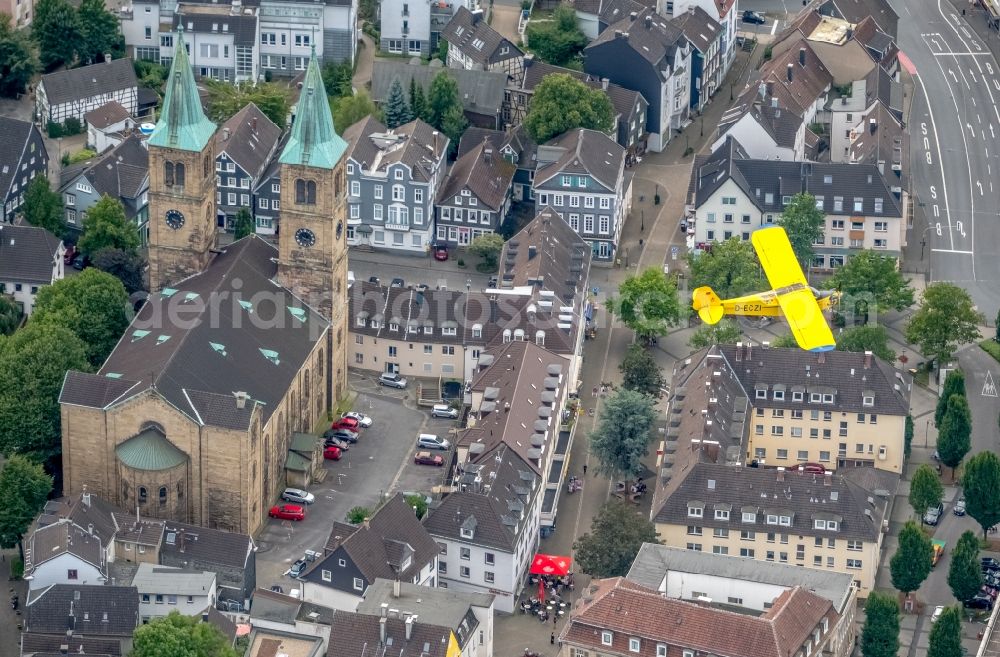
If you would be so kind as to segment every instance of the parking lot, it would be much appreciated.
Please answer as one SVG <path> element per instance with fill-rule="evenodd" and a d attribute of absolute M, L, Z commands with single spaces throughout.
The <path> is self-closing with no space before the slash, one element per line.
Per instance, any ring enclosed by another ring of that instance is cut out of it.
<path fill-rule="evenodd" d="M 478 258 L 464 254 L 467 266 L 463 268 L 458 267 L 456 254 L 451 252 L 449 261 L 439 262 L 428 256 L 399 255 L 383 252 L 366 252 L 350 249 L 348 269 L 353 272 L 357 281 L 366 281 L 372 276 L 378 276 L 382 285 L 388 285 L 394 277 L 404 278 L 406 286 L 424 284 L 433 289 L 443 286 L 450 290 L 465 290 L 468 283 L 473 291 L 486 289 L 490 275 L 477 272 L 474 265 Z"/>
<path fill-rule="evenodd" d="M 413 464 L 417 433 L 435 433 L 452 439 L 448 432 L 456 422 L 430 418 L 429 413 L 406 406 L 407 390 L 381 389 L 374 384 L 374 378 L 351 374 L 351 385 L 359 394 L 353 409 L 373 417 L 374 422 L 338 461 L 325 461 L 326 480 L 307 488 L 317 499 L 307 508 L 305 521 L 293 522 L 271 519 L 258 538 L 257 585 L 266 589 L 277 583 L 288 591 L 292 584 L 287 575 L 288 568 L 308 550 L 322 552 L 334 520 L 344 521 L 349 510 L 357 505 L 374 509 L 381 497 L 401 492 L 430 493 L 433 487 L 442 483 L 446 468 Z M 451 453 L 441 452 L 447 464 Z"/>

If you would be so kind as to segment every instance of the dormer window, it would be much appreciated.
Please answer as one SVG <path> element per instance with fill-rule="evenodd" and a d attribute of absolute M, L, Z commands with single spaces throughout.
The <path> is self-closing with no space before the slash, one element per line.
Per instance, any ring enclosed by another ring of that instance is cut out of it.
<path fill-rule="evenodd" d="M 697 518 L 702 518 L 704 509 L 700 506 L 692 506 L 688 505 L 688 517 Z"/>
<path fill-rule="evenodd" d="M 601 638 L 601 644 L 607 646 L 611 646 L 613 642 L 613 633 L 610 631 L 602 631 Z"/>
<path fill-rule="evenodd" d="M 798 402 L 804 401 L 803 400 L 804 394 L 800 391 L 793 391 L 792 394 L 792 400 Z"/>
<path fill-rule="evenodd" d="M 714 509 L 714 519 L 728 521 L 730 513 L 728 509 Z"/>
<path fill-rule="evenodd" d="M 766 524 L 771 525 L 777 525 L 778 523 L 778 516 L 776 515 L 768 514 L 766 518 Z"/>
<path fill-rule="evenodd" d="M 389 328 L 392 331 L 398 331 L 400 326 L 396 323 L 390 323 Z"/>
<path fill-rule="evenodd" d="M 460 528 L 460 534 L 461 538 L 466 539 L 473 539 L 474 533 L 472 529 L 464 528 Z"/>
<path fill-rule="evenodd" d="M 483 330 L 482 324 L 474 324 L 472 328 L 472 338 L 482 338 L 482 328 Z"/>
<path fill-rule="evenodd" d="M 767 388 L 757 388 L 755 391 L 755 395 L 757 399 L 766 399 L 767 393 Z"/>
<path fill-rule="evenodd" d="M 822 399 L 824 404 L 830 404 L 834 403 L 834 396 L 831 394 L 823 394 Z"/>
<path fill-rule="evenodd" d="M 742 512 L 742 523 L 756 523 L 756 512 Z"/>
<path fill-rule="evenodd" d="M 863 405 L 867 407 L 870 407 L 874 405 L 874 397 L 872 396 L 864 396 L 863 399 Z"/>
<path fill-rule="evenodd" d="M 822 395 L 819 393 L 810 393 L 810 403 L 820 403 L 822 400 Z"/>
<path fill-rule="evenodd" d="M 784 390 L 775 390 L 773 393 L 773 399 L 777 401 L 783 401 L 784 399 Z"/>

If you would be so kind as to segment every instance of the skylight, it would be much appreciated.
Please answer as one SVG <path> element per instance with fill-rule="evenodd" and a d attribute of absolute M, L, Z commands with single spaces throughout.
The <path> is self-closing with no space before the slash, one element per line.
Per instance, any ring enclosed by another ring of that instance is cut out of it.
<path fill-rule="evenodd" d="M 301 322 L 305 322 L 307 318 L 306 313 L 303 309 L 294 307 L 288 307 L 289 312 L 291 313 L 293 317 Z"/>
<path fill-rule="evenodd" d="M 138 329 L 133 331 L 132 336 L 132 342 L 135 342 L 143 338 L 148 335 L 151 331 Z"/>
<path fill-rule="evenodd" d="M 157 339 L 157 345 L 163 344 L 165 342 L 169 340 L 171 336 L 167 335 L 159 335 Z"/>
<path fill-rule="evenodd" d="M 122 375 L 118 373 L 111 372 L 106 374 L 106 378 L 119 379 Z"/>
<path fill-rule="evenodd" d="M 171 297 L 179 291 L 177 289 L 166 287 L 161 291 L 161 295 L 165 297 Z"/>
<path fill-rule="evenodd" d="M 190 292 L 185 294 L 184 300 L 185 302 L 189 301 L 193 301 L 197 300 L 200 296 L 196 293 Z"/>
<path fill-rule="evenodd" d="M 224 356 L 228 355 L 227 354 L 226 349 L 224 345 L 218 343 L 210 342 L 209 344 L 214 351 Z"/>
<path fill-rule="evenodd" d="M 473 41 L 473 47 L 477 49 L 478 50 L 482 50 L 482 49 L 485 44 L 483 40 L 478 38 Z"/>
<path fill-rule="evenodd" d="M 251 302 L 243 300 L 239 300 L 240 306 L 249 313 L 253 314 L 253 306 Z"/>
<path fill-rule="evenodd" d="M 278 352 L 261 348 L 259 350 L 264 357 L 271 362 L 276 365 L 280 364 L 279 356 Z"/>

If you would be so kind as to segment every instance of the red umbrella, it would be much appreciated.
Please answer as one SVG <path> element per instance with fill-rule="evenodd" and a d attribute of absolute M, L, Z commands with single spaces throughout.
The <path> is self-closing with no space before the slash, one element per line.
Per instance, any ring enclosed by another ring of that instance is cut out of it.
<path fill-rule="evenodd" d="M 571 557 L 565 556 L 548 555 L 541 553 L 537 553 L 533 559 L 532 563 L 529 570 L 530 574 L 534 574 L 539 575 L 539 599 L 544 601 L 544 581 L 541 575 L 554 576 L 563 576 L 568 574 L 572 561 Z"/>

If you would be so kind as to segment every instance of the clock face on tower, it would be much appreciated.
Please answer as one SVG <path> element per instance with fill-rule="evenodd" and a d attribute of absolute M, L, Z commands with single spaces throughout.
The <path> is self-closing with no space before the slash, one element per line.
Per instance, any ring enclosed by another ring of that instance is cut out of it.
<path fill-rule="evenodd" d="M 316 241 L 316 236 L 312 231 L 306 228 L 299 228 L 295 234 L 295 239 L 298 245 L 305 247 L 311 247 L 315 245 Z"/>
<path fill-rule="evenodd" d="M 337 223 L 336 230 L 336 239 L 338 240 L 341 238 L 343 230 L 343 222 L 341 221 Z"/>
<path fill-rule="evenodd" d="M 185 219 L 183 214 L 179 211 L 175 209 L 166 211 L 165 220 L 168 227 L 174 230 L 178 230 L 184 225 Z"/>

